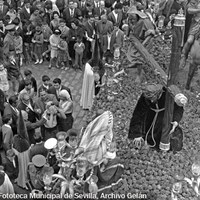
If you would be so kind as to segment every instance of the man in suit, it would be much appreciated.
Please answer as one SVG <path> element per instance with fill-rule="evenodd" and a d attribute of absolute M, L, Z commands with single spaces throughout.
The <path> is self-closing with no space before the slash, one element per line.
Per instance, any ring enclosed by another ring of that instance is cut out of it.
<path fill-rule="evenodd" d="M 108 31 L 106 36 L 105 34 L 102 39 L 101 46 L 103 53 L 104 58 L 105 56 L 106 62 L 110 63 L 112 58 L 113 58 L 114 46 L 114 36 L 111 31 Z"/>
<path fill-rule="evenodd" d="M 3 148 L 5 151 L 5 152 L 10 149 L 12 148 L 13 140 L 13 134 L 12 129 L 10 125 L 12 124 L 12 120 L 11 116 L 4 116 L 2 119 L 3 124 L 2 129 L 3 146 Z"/>
<path fill-rule="evenodd" d="M 22 95 L 21 93 L 21 100 L 18 106 L 16 107 L 20 110 L 18 111 L 22 110 L 26 111 L 28 114 L 28 121 L 32 122 L 32 123 L 36 122 L 36 120 L 38 117 L 37 113 L 34 110 L 33 102 L 32 101 L 27 93 L 23 93 Z"/>
<path fill-rule="evenodd" d="M 30 122 L 28 119 L 28 113 L 26 111 L 22 110 L 22 114 L 25 124 L 26 128 L 28 133 L 29 139 L 30 144 L 34 144 L 36 143 L 35 138 L 35 133 L 36 129 L 41 127 L 45 124 L 46 120 L 45 116 L 44 118 L 43 116 L 39 121 L 34 122 Z"/>
<path fill-rule="evenodd" d="M 122 5 L 121 3 L 117 3 L 115 6 L 113 11 L 108 14 L 108 20 L 110 20 L 113 24 L 115 26 L 119 26 L 119 28 L 122 24 L 123 15 L 122 14 Z"/>
<path fill-rule="evenodd" d="M 94 15 L 102 16 L 100 15 L 104 14 L 108 15 L 111 11 L 109 8 L 105 8 L 105 2 L 101 0 L 99 3 L 100 6 L 95 8 L 94 6 L 93 11 Z"/>
<path fill-rule="evenodd" d="M 79 14 L 80 16 L 81 11 L 77 8 L 75 8 L 74 3 L 72 0 L 70 0 L 68 5 L 69 6 L 65 8 L 63 12 L 63 18 L 66 22 L 66 24 L 69 28 L 71 25 L 71 23 L 72 19 L 76 18 L 78 19 Z"/>
<path fill-rule="evenodd" d="M 49 76 L 45 75 L 44 76 L 43 74 L 42 79 L 43 84 L 39 86 L 38 91 L 38 97 L 40 97 L 40 91 L 45 90 L 46 91 L 53 85 L 50 83 L 50 79 Z"/>
<path fill-rule="evenodd" d="M 36 99 L 35 104 L 35 110 L 39 109 L 40 111 L 40 116 L 42 116 L 42 115 L 46 109 L 46 104 L 51 101 L 54 105 L 58 106 L 59 105 L 59 101 L 58 103 L 56 96 L 53 94 L 49 94 L 48 95 L 47 90 L 43 89 L 44 90 L 40 90 L 40 94 L 38 98 Z"/>
<path fill-rule="evenodd" d="M 44 146 L 44 141 L 43 143 L 42 138 L 40 132 L 36 132 L 35 135 L 35 142 L 36 142 L 35 144 L 31 146 L 30 153 L 30 160 L 32 160 L 32 159 L 35 155 L 39 155 L 39 154 L 44 156 L 46 157 L 48 153 L 48 151 Z"/>
<path fill-rule="evenodd" d="M 115 49 L 115 45 L 121 48 L 123 46 L 124 38 L 124 33 L 120 28 L 119 30 L 119 26 L 114 26 L 114 32 L 113 30 L 112 35 L 114 42 L 114 47 Z"/>
<path fill-rule="evenodd" d="M 87 60 L 91 58 L 92 54 L 92 46 L 94 41 L 95 31 L 94 17 L 92 15 L 88 15 L 87 17 L 87 21 L 84 24 L 85 35 L 85 39 L 84 43 L 85 45 L 84 56 L 84 60 Z"/>
<path fill-rule="evenodd" d="M 26 25 L 26 26 L 30 24 L 31 9 L 30 1 L 28 0 L 24 0 L 24 7 L 21 9 L 20 14 L 20 18 L 23 26 Z"/>
<path fill-rule="evenodd" d="M 4 5 L 4 1 L 2 0 L 0 0 L 0 20 L 3 20 L 5 16 L 8 11 L 8 6 Z"/>
<path fill-rule="evenodd" d="M 78 8 L 81 12 L 83 18 L 85 18 L 87 14 L 87 6 L 86 8 L 87 4 L 86 6 L 86 0 L 81 0 L 79 4 L 78 3 Z"/>
<path fill-rule="evenodd" d="M 46 91 L 48 92 L 46 93 L 53 94 L 55 95 L 57 100 L 59 101 L 59 92 L 62 90 L 67 90 L 70 95 L 70 96 L 72 100 L 71 90 L 67 87 L 61 84 L 61 79 L 57 78 L 56 77 L 53 81 L 53 86 L 49 88 L 50 89 Z"/>
<path fill-rule="evenodd" d="M 101 17 L 101 19 L 98 23 L 97 21 L 97 33 L 99 37 L 99 41 L 101 44 L 102 40 L 102 36 L 103 37 L 105 34 L 106 36 L 108 31 L 112 31 L 113 29 L 113 23 L 107 19 L 106 13 L 105 15 L 104 13 Z"/>
<path fill-rule="evenodd" d="M 9 149 L 11 150 L 7 150 L 6 155 L 3 166 L 4 166 L 4 169 L 6 173 L 10 179 L 12 181 L 13 181 L 18 177 L 19 169 L 18 159 L 17 154 L 16 156 L 13 150 L 14 149 Z"/>
<path fill-rule="evenodd" d="M 3 117 L 4 116 L 11 116 L 12 120 L 12 122 L 11 127 L 14 135 L 17 134 L 17 121 L 19 113 L 19 110 L 17 108 L 17 103 L 18 99 L 17 95 L 12 95 L 14 96 L 10 96 L 8 101 L 9 102 L 5 104 L 4 113 Z"/>

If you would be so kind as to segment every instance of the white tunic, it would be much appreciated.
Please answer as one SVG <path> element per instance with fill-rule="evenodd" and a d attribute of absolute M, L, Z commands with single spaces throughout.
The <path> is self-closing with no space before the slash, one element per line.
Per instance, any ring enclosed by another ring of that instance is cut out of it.
<path fill-rule="evenodd" d="M 92 70 L 92 68 L 89 63 L 86 63 L 85 68 L 83 80 L 82 90 L 80 104 L 83 108 L 84 109 L 91 109 L 93 104 L 93 100 L 95 96 L 94 79 L 94 74 Z"/>

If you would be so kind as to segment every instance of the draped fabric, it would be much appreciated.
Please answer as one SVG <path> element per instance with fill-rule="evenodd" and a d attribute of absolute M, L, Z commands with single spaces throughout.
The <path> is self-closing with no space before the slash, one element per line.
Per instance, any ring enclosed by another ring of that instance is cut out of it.
<path fill-rule="evenodd" d="M 26 188 L 27 190 L 26 182 L 27 184 L 27 174 L 28 164 L 30 161 L 29 155 L 30 153 L 30 147 L 29 149 L 23 152 L 19 152 L 15 149 L 13 149 L 18 158 L 19 168 L 19 172 L 17 180 L 17 185 L 23 188 Z"/>
<path fill-rule="evenodd" d="M 84 153 L 83 154 L 88 160 L 90 163 L 95 164 L 101 160 L 106 156 L 107 150 L 109 148 L 113 138 L 113 134 L 112 130 L 113 124 L 113 117 L 111 111 L 107 111 L 92 121 L 87 127 L 82 137 L 79 147 L 84 149 Z"/>
<path fill-rule="evenodd" d="M 95 95 L 94 81 L 94 77 L 93 73 L 92 68 L 89 63 L 86 63 L 85 68 L 83 80 L 82 89 L 80 104 L 83 108 L 84 109 L 91 109 L 93 104 L 93 99 Z"/>

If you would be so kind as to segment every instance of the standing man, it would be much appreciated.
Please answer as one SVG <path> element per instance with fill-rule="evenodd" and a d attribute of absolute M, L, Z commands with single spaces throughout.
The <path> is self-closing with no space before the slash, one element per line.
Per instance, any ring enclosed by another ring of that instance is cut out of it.
<path fill-rule="evenodd" d="M 8 32 L 5 37 L 4 40 L 4 44 L 3 48 L 4 56 L 5 61 L 8 61 L 9 59 L 9 57 L 13 57 L 14 56 L 15 58 L 15 45 L 14 40 L 15 26 L 14 24 L 10 24 L 6 26 L 6 29 Z"/>
<path fill-rule="evenodd" d="M 122 13 L 122 5 L 121 3 L 117 3 L 115 6 L 113 11 L 108 14 L 108 20 L 109 20 L 114 24 L 112 25 L 117 26 L 121 27 L 122 23 L 123 16 Z"/>
<path fill-rule="evenodd" d="M 188 55 L 191 49 L 191 47 L 194 42 L 195 38 L 197 38 L 199 34 L 200 26 L 200 4 L 199 0 L 190 0 L 188 4 L 186 8 L 186 9 L 188 13 L 189 14 L 193 15 L 192 21 L 190 26 L 190 30 L 189 31 L 187 40 L 183 47 L 182 52 L 180 63 L 180 67 L 185 67 L 185 64 L 188 57 Z"/>
<path fill-rule="evenodd" d="M 53 81 L 53 86 L 48 89 L 47 92 L 47 93 L 52 94 L 54 94 L 59 102 L 59 94 L 61 90 L 67 90 L 70 95 L 71 100 L 72 99 L 71 90 L 67 87 L 61 84 L 61 79 L 59 78 L 55 78 Z"/>

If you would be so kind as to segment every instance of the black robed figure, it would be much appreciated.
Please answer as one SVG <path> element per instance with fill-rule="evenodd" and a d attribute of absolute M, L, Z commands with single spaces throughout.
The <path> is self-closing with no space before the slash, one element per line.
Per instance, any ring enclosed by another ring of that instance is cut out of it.
<path fill-rule="evenodd" d="M 140 148 L 143 141 L 151 147 L 155 147 L 159 149 L 160 142 L 162 133 L 164 113 L 165 109 L 165 101 L 166 89 L 161 85 L 157 84 L 149 84 L 145 89 L 138 101 L 134 111 L 130 122 L 130 126 L 128 136 L 129 139 L 133 140 L 134 144 L 137 148 Z M 177 99 L 177 103 L 174 103 L 174 109 L 172 125 L 171 134 L 175 130 L 182 133 L 181 129 L 178 125 L 182 118 L 184 110 L 181 103 L 187 101 L 183 95 Z M 179 137 L 181 143 L 182 143 L 181 136 Z"/>

